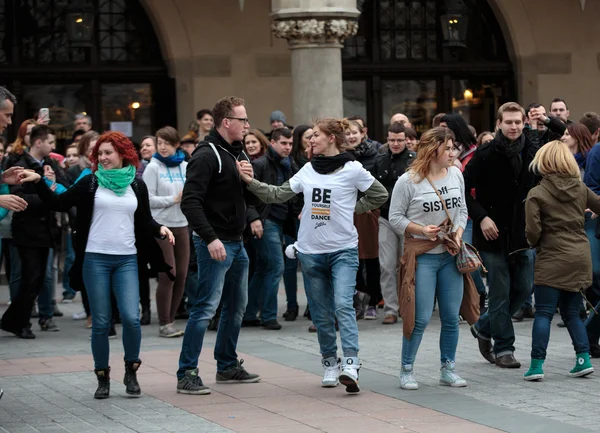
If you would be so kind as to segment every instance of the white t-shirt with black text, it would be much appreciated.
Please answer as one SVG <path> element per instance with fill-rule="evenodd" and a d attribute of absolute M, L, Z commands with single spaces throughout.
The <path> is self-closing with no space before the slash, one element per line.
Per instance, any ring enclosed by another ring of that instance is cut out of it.
<path fill-rule="evenodd" d="M 358 247 L 358 234 L 353 222 L 354 211 L 357 201 L 358 191 L 364 192 L 371 187 L 375 179 L 358 161 L 352 161 L 346 163 L 341 169 L 326 175 L 317 173 L 309 162 L 295 175 L 289 181 L 292 192 L 304 194 L 304 205 L 301 216 L 299 232 L 296 247 L 303 254 L 323 254 Z"/>

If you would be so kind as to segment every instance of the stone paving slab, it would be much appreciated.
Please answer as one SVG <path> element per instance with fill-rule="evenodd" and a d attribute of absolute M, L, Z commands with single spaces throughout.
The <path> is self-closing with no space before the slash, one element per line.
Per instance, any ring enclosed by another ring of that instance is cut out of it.
<path fill-rule="evenodd" d="M 397 378 L 401 348 L 401 324 L 387 326 L 381 325 L 382 314 L 379 309 L 380 317 L 377 321 L 359 321 L 362 369 L 361 380 L 363 387 L 391 397 L 496 427 L 504 431 L 521 432 L 524 425 L 528 427 L 527 431 L 537 431 L 527 424 L 528 417 L 554 422 L 565 432 L 600 431 L 597 419 L 597 404 L 600 393 L 598 372 L 585 379 L 572 379 L 566 374 L 574 361 L 574 354 L 567 331 L 553 326 L 547 361 L 545 366 L 546 380 L 540 383 L 525 382 L 522 377 L 528 363 L 531 340 L 531 320 L 515 324 L 517 357 L 525 366 L 517 370 L 502 370 L 484 361 L 479 354 L 476 342 L 470 335 L 467 325 L 461 325 L 457 357 L 457 371 L 470 383 L 466 389 L 441 388 L 437 385 L 439 370 L 439 340 L 440 324 L 436 312 L 424 336 L 415 367 L 421 389 L 415 392 L 399 390 Z M 71 371 L 88 372 L 91 364 L 87 362 L 80 364 L 74 356 L 90 354 L 89 330 L 83 329 L 83 322 L 70 320 L 70 315 L 81 310 L 81 304 L 77 302 L 67 305 L 60 305 L 67 315 L 57 320 L 62 332 L 54 333 L 41 333 L 34 322 L 34 331 L 38 337 L 35 341 L 18 340 L 0 331 L 0 375 L 52 374 L 60 372 L 61 364 L 68 363 Z M 310 322 L 300 317 L 296 322 L 282 322 L 282 331 L 268 331 L 258 328 L 244 328 L 240 337 L 240 351 L 307 373 L 321 374 L 316 335 L 306 332 Z M 143 329 L 142 351 L 179 351 L 182 340 L 158 338 L 158 326 L 154 323 Z M 165 357 L 162 365 L 154 365 L 154 374 L 162 372 L 174 374 L 177 364 Z M 215 332 L 209 332 L 205 340 L 207 348 L 202 357 L 212 362 L 212 355 L 208 347 L 214 344 Z M 110 342 L 113 353 L 122 352 L 122 346 L 119 338 Z M 281 288 L 279 302 L 280 312 L 284 310 L 285 294 Z M 0 305 L 7 295 L 6 286 L 0 286 Z M 32 365 L 30 358 L 45 358 L 43 365 Z M 596 370 L 600 368 L 600 360 L 592 360 Z M 305 305 L 304 297 L 299 293 L 301 308 Z M 8 360 L 21 358 L 25 360 L 13 363 Z M 182 322 L 178 322 L 180 328 L 186 325 Z M 5 308 L 0 306 L 0 315 Z M 144 369 L 148 366 L 144 358 Z M 226 400 L 227 395 L 218 397 Z M 120 338 L 121 329 L 117 326 Z"/>

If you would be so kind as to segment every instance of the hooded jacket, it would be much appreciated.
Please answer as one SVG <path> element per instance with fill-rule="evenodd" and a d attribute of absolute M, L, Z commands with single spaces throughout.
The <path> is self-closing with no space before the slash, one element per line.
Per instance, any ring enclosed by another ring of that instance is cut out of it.
<path fill-rule="evenodd" d="M 246 223 L 246 204 L 252 205 L 260 203 L 258 198 L 246 190 L 247 186 L 241 179 L 236 164 L 238 160 L 249 160 L 243 151 L 243 143 L 237 141 L 230 144 L 221 136 L 217 130 L 213 129 L 197 147 L 188 163 L 186 178 L 181 205 L 181 209 L 187 220 L 189 225 L 198 236 L 208 244 L 217 239 L 224 241 L 242 241 L 242 236 Z"/>
<path fill-rule="evenodd" d="M 600 213 L 600 198 L 582 183 L 579 177 L 571 177 L 551 175 L 543 178 L 540 184 L 530 191 L 525 202 L 526 220 L 526 234 L 528 243 L 537 250 L 534 284 L 575 292 L 588 287 L 592 284 L 592 266 L 590 245 L 584 230 L 584 210 L 589 207 L 595 213 Z"/>
<path fill-rule="evenodd" d="M 183 161 L 176 167 L 169 167 L 164 163 L 153 157 L 143 173 L 143 179 L 148 188 L 150 206 L 153 218 L 160 224 L 169 227 L 184 227 L 188 225 L 179 203 L 175 203 L 175 198 L 183 189 L 186 177 L 187 162 Z"/>

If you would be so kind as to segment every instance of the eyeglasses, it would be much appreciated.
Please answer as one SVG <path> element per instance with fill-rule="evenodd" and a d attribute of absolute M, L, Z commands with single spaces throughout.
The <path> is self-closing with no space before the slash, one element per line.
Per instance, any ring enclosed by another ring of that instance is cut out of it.
<path fill-rule="evenodd" d="M 229 119 L 238 120 L 245 124 L 248 124 L 249 126 L 249 120 L 248 118 L 230 117 L 229 116 L 225 118 Z"/>

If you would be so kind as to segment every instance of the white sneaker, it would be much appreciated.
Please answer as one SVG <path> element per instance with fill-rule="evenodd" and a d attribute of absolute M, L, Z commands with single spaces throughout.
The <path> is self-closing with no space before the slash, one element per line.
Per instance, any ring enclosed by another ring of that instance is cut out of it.
<path fill-rule="evenodd" d="M 400 388 L 408 390 L 418 390 L 419 387 L 413 373 L 413 365 L 405 365 L 401 367 L 400 378 Z"/>
<path fill-rule="evenodd" d="M 440 372 L 440 379 L 439 384 L 443 386 L 460 387 L 466 387 L 468 383 L 454 372 L 455 363 L 447 360 L 446 364 L 441 367 Z"/>
<path fill-rule="evenodd" d="M 166 324 L 168 325 L 159 326 L 159 337 L 170 338 L 174 338 L 178 337 L 182 335 L 181 331 L 179 331 L 173 328 L 171 324 Z"/>
<path fill-rule="evenodd" d="M 346 392 L 351 393 L 357 393 L 360 391 L 359 384 L 359 370 L 361 365 L 357 357 L 344 357 L 341 361 L 341 365 L 342 369 L 341 373 L 339 377 L 339 382 L 346 386 Z"/>
<path fill-rule="evenodd" d="M 168 325 L 176 332 L 178 337 L 184 335 L 184 331 L 175 328 L 175 322 L 172 323 Z"/>
<path fill-rule="evenodd" d="M 330 357 L 326 359 L 322 359 L 322 364 L 325 370 L 322 381 L 322 387 L 333 387 L 337 386 L 339 382 L 340 370 L 340 360 L 334 357 Z"/>
<path fill-rule="evenodd" d="M 73 319 L 74 320 L 84 320 L 88 317 L 87 316 L 85 311 L 80 311 L 82 312 L 74 313 L 72 317 Z"/>

